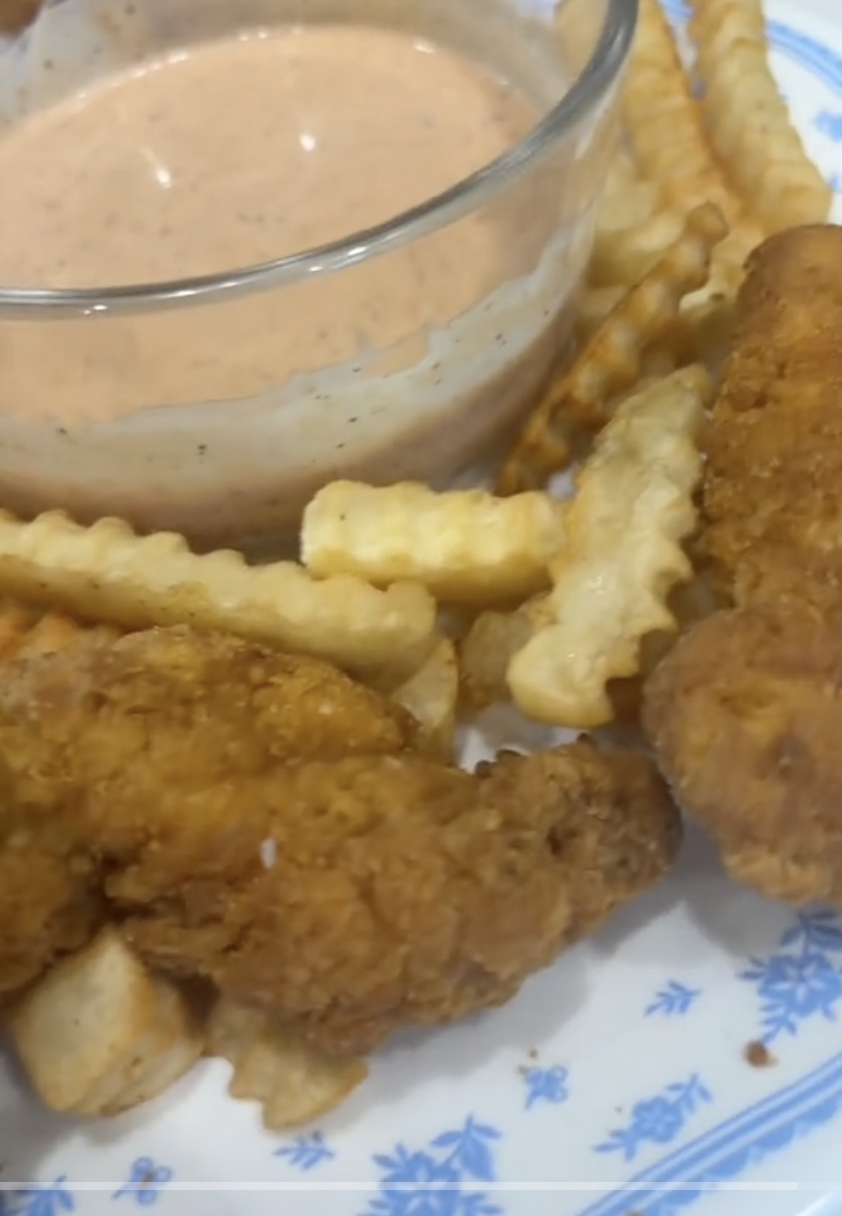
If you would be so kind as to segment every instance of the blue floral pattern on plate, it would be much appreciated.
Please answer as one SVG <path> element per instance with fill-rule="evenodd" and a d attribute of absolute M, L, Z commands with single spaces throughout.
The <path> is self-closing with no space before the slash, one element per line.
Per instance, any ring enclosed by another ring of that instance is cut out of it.
<path fill-rule="evenodd" d="M 444 1132 L 432 1139 L 424 1149 L 411 1151 L 399 1143 L 390 1155 L 377 1155 L 374 1160 L 382 1175 L 378 1193 L 366 1210 L 365 1216 L 500 1216 L 503 1209 L 489 1198 L 485 1185 L 496 1181 L 495 1152 L 502 1133 L 496 1128 L 476 1121 L 473 1116 L 469 1116 L 460 1128 Z"/>

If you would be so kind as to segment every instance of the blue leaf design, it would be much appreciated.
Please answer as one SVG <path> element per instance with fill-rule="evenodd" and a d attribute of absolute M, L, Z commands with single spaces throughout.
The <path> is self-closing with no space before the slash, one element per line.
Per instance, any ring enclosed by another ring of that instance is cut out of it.
<path fill-rule="evenodd" d="M 757 987 L 763 1043 L 767 1043 L 784 1034 L 796 1035 L 804 1021 L 816 1016 L 835 1021 L 842 996 L 842 930 L 838 917 L 832 911 L 820 910 L 798 916 L 795 921 L 781 936 L 778 951 L 763 959 L 752 958 L 739 978 Z"/>
<path fill-rule="evenodd" d="M 461 1143 L 465 1132 L 463 1131 L 452 1131 L 443 1133 L 431 1141 L 431 1144 L 436 1147 L 450 1147 Z"/>
<path fill-rule="evenodd" d="M 662 1014 L 666 1016 L 682 1016 L 686 1014 L 696 1000 L 701 995 L 700 990 L 690 988 L 676 980 L 670 980 L 663 989 L 656 993 L 655 999 L 644 1009 L 644 1016 L 648 1017 L 658 1014 Z"/>
<path fill-rule="evenodd" d="M 289 1165 L 304 1172 L 308 1172 L 335 1158 L 335 1152 L 326 1144 L 323 1134 L 317 1131 L 308 1136 L 299 1136 L 292 1145 L 283 1146 L 275 1151 L 274 1156 L 286 1159 Z"/>
<path fill-rule="evenodd" d="M 493 1181 L 494 1177 L 493 1156 L 488 1141 L 489 1137 L 487 1131 L 474 1124 L 473 1120 L 469 1117 L 460 1141 L 453 1154 L 454 1160 L 465 1174 L 474 1179 L 481 1181 Z"/>
<path fill-rule="evenodd" d="M 386 1172 L 394 1170 L 398 1164 L 398 1158 L 389 1157 L 388 1155 L 375 1155 L 372 1160 L 381 1170 Z M 403 1146 L 398 1146 L 398 1152 L 399 1154 Z"/>
<path fill-rule="evenodd" d="M 431 1140 L 425 1149 L 411 1151 L 403 1145 L 397 1145 L 391 1154 L 378 1154 L 373 1159 L 381 1173 L 378 1193 L 370 1201 L 363 1216 L 500 1216 L 501 1209 L 491 1201 L 489 1195 L 470 1186 L 466 1190 L 465 1183 L 492 1182 L 495 1176 L 494 1147 L 502 1135 L 495 1127 L 477 1122 L 470 1114 L 461 1128 L 445 1130 Z"/>

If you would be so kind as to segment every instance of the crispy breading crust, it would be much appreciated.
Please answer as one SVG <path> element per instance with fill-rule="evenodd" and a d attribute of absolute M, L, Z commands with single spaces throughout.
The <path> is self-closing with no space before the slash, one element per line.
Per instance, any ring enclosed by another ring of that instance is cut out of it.
<path fill-rule="evenodd" d="M 718 613 L 680 640 L 652 677 L 646 695 L 645 726 L 677 799 L 712 832 L 722 850 L 725 864 L 732 877 L 776 899 L 796 903 L 823 901 L 842 903 L 842 619 L 826 623 L 805 610 L 786 612 L 767 606 Z"/>
<path fill-rule="evenodd" d="M 707 459 L 703 490 L 706 525 L 700 542 L 721 591 L 736 607 L 694 627 L 658 668 L 645 691 L 644 724 L 660 764 L 682 806 L 714 834 L 731 875 L 768 896 L 801 904 L 826 899 L 842 906 L 842 708 L 842 284 L 842 227 L 808 226 L 773 237 L 753 254 L 738 302 L 738 326 L 706 439 Z"/>
<path fill-rule="evenodd" d="M 16 837 L 26 839 L 26 864 L 37 879 L 42 857 L 68 884 L 68 893 L 104 900 L 143 959 L 180 975 L 206 975 L 232 996 L 284 1016 L 320 1048 L 366 1052 L 401 1026 L 444 1022 L 509 998 L 529 974 L 662 876 L 678 850 L 681 822 L 652 764 L 640 754 L 600 751 L 589 741 L 528 758 L 507 754 L 475 776 L 417 754 L 399 708 L 339 676 L 320 677 L 318 700 L 308 702 L 306 672 L 321 672 L 325 665 L 268 653 L 231 638 L 198 637 L 181 630 L 161 630 L 113 641 L 83 637 L 59 653 L 7 665 L 0 691 L 0 858 L 13 865 Z M 55 945 L 32 909 L 54 900 L 55 873 L 45 893 L 31 880 L 26 901 L 0 908 L 0 975 L 27 935 L 32 976 L 51 958 Z"/>
<path fill-rule="evenodd" d="M 177 629 L 130 635 L 116 641 L 108 630 L 83 631 L 61 618 L 47 618 L 16 640 L 5 638 L 18 657 L 4 664 L 0 704 L 0 994 L 34 980 L 55 955 L 80 947 L 104 915 L 97 883 L 96 839 L 80 848 L 82 823 L 77 791 L 115 789 L 132 780 L 137 795 L 154 802 L 163 788 L 181 789 L 193 771 L 207 784 L 254 776 L 291 757 L 395 754 L 415 745 L 419 729 L 409 713 L 386 696 L 370 691 L 321 661 L 276 653 L 238 639 Z M 55 818 L 58 804 L 69 814 Z"/>

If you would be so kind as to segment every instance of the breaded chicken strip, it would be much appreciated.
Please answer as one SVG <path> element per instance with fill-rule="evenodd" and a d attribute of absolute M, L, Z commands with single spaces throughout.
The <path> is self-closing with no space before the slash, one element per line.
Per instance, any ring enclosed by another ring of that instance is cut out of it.
<path fill-rule="evenodd" d="M 0 35 L 20 32 L 34 19 L 41 6 L 42 0 L 0 0 Z"/>
<path fill-rule="evenodd" d="M 526 976 L 662 876 L 676 854 L 681 833 L 678 817 L 652 764 L 641 755 L 598 751 L 591 742 L 528 758 L 507 754 L 474 776 L 408 750 L 396 715 L 392 749 L 382 747 L 372 699 L 368 752 L 342 758 L 318 708 L 332 696 L 327 688 L 315 708 L 299 695 L 297 714 L 314 712 L 318 728 L 295 727 L 296 760 L 284 731 L 283 679 L 271 682 L 272 665 L 287 662 L 239 643 L 162 631 L 106 644 L 77 644 L 60 653 L 9 667 L 0 694 L 0 765 L 4 778 L 3 823 L 19 825 L 35 858 L 45 855 L 104 900 L 144 959 L 176 974 L 207 976 L 233 997 L 268 1008 L 301 1028 L 313 1044 L 333 1050 L 368 1051 L 401 1026 L 444 1022 L 511 997 Z M 336 718 L 357 698 L 350 730 L 359 732 L 367 695 L 335 684 Z M 16 939 L 15 908 L 7 907 L 0 931 L 7 959 Z M 246 751 L 238 729 L 256 716 L 254 753 Z M 35 940 L 29 948 L 47 962 L 50 944 Z M 210 658 L 187 661 L 191 646 Z"/>
<path fill-rule="evenodd" d="M 737 880 L 786 902 L 830 901 L 842 905 L 842 621 L 824 622 L 806 611 L 788 612 L 769 605 L 718 613 L 683 637 L 652 677 L 647 692 L 646 725 L 680 804 L 697 816 L 719 841 L 729 873 Z"/>
<path fill-rule="evenodd" d="M 720 578 L 737 604 L 791 600 L 803 610 L 811 604 L 823 610 L 842 603 L 842 282 L 842 227 L 827 225 L 792 229 L 764 243 L 750 258 L 746 280 L 738 299 L 736 332 L 705 442 L 707 458 L 703 484 L 703 551 L 719 570 Z"/>
<path fill-rule="evenodd" d="M 787 231 L 765 243 L 752 256 L 738 303 L 738 327 L 707 437 L 708 458 L 703 485 L 705 530 L 701 541 L 723 591 L 737 607 L 694 627 L 660 666 L 645 692 L 644 723 L 660 765 L 682 805 L 715 835 L 731 874 L 771 897 L 798 903 L 827 899 L 842 906 L 842 746 L 842 407 L 842 227 L 816 226 Z"/>
<path fill-rule="evenodd" d="M 115 638 L 106 631 L 68 633 L 59 653 L 16 659 L 3 665 L 0 694 L 0 995 L 35 979 L 56 954 L 81 945 L 102 918 L 95 840 L 84 837 L 83 801 L 91 791 L 118 791 L 130 781 L 139 816 L 169 788 L 179 790 L 192 773 L 208 784 L 259 776 L 286 759 L 399 753 L 414 745 L 418 732 L 414 718 L 388 698 L 363 687 L 328 664 L 316 660 L 276 653 L 231 637 L 192 634 L 188 629 L 167 629 Z M 33 630 L 29 648 L 18 646 L 20 657 L 43 647 L 44 627 Z M 55 818 L 57 804 L 69 813 Z"/>
<path fill-rule="evenodd" d="M 413 756 L 304 763 L 236 788 L 209 788 L 195 795 L 202 819 L 185 820 L 178 794 L 159 805 L 162 847 L 151 850 L 142 837 L 112 830 L 104 801 L 98 830 L 119 873 L 108 880 L 107 895 L 128 918 L 124 927 L 130 943 L 148 962 L 183 974 L 205 974 L 232 996 L 268 1009 L 299 1026 L 313 1046 L 364 1055 L 400 1027 L 443 1023 L 510 998 L 530 973 L 550 963 L 564 947 L 595 930 L 607 916 L 660 879 L 674 859 L 680 836 L 679 819 L 648 760 L 631 753 L 602 754 L 588 741 L 530 758 L 506 754 L 477 776 Z"/>

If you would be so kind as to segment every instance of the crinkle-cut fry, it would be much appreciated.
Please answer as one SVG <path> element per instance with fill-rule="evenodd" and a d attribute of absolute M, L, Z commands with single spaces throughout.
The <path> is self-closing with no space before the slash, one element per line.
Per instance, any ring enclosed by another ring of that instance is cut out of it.
<path fill-rule="evenodd" d="M 710 377 L 699 365 L 681 370 L 627 399 L 598 438 L 593 453 L 577 476 L 577 492 L 567 508 L 567 543 L 550 565 L 554 586 L 548 600 L 555 620 L 535 634 L 510 662 L 507 677 L 514 701 L 528 717 L 544 723 L 576 729 L 594 728 L 611 720 L 613 709 L 605 686 L 612 679 L 633 675 L 638 669 L 640 641 L 646 633 L 672 630 L 676 624 L 666 602 L 673 585 L 692 576 L 692 567 L 680 544 L 697 523 L 693 495 L 703 462 L 695 441 L 713 390 Z"/>
<path fill-rule="evenodd" d="M 570 435 L 577 429 L 596 430 L 609 419 L 612 399 L 632 388 L 642 375 L 646 352 L 669 334 L 683 298 L 708 282 L 712 252 L 728 231 L 721 211 L 711 202 L 690 211 L 681 234 L 641 281 L 624 296 L 565 373 L 549 385 L 505 461 L 497 481 L 497 492 L 502 495 L 514 494 L 546 483 L 550 475 L 563 469 L 571 459 Z"/>
<path fill-rule="evenodd" d="M 113 929 L 107 927 L 87 948 L 58 962 L 12 1009 L 8 1026 L 25 1069 L 42 1100 L 53 1110 L 106 1117 L 124 1111 L 156 1096 L 184 1074 L 203 1053 L 205 1046 L 204 1024 L 196 1005 L 170 981 L 150 974 Z"/>
<path fill-rule="evenodd" d="M 731 229 L 748 223 L 742 202 L 731 189 L 715 157 L 671 28 L 659 0 L 640 0 L 638 23 L 624 95 L 624 119 L 633 153 L 643 175 L 660 186 L 665 200 L 682 214 L 708 200 L 718 205 Z M 753 235 L 753 244 L 759 243 L 763 234 L 759 231 Z"/>
<path fill-rule="evenodd" d="M 621 285 L 631 286 L 638 281 L 679 234 L 682 227 L 682 215 L 663 206 L 658 186 L 642 177 L 633 159 L 627 150 L 621 147 L 616 154 L 597 216 L 592 255 L 587 274 L 588 285 L 593 288 Z"/>
<path fill-rule="evenodd" d="M 261 1103 L 264 1125 L 268 1130 L 279 1131 L 311 1122 L 339 1106 L 368 1076 L 368 1067 L 364 1061 L 351 1057 L 328 1056 L 308 1046 L 296 1031 L 270 1015 L 222 996 L 215 1005 L 208 1023 L 208 1055 L 226 1058 L 234 1068 L 228 1091 L 233 1098 Z"/>
<path fill-rule="evenodd" d="M 827 221 L 832 201 L 832 189 L 807 154 L 776 83 L 770 66 L 764 14 L 760 0 L 689 0 L 692 13 L 689 29 L 696 49 L 696 71 L 704 86 L 700 104 L 711 141 L 730 177 L 769 236 L 786 228 Z"/>
<path fill-rule="evenodd" d="M 450 639 L 442 638 L 437 643 L 420 669 L 391 694 L 393 699 L 406 708 L 420 725 L 419 747 L 430 754 L 448 759 L 452 758 L 455 736 L 457 708 L 459 697 L 459 670 L 455 645 Z"/>
<path fill-rule="evenodd" d="M 351 575 L 381 587 L 404 579 L 423 584 L 443 603 L 484 605 L 496 602 L 517 601 L 550 584 L 546 566 L 562 540 L 559 505 L 545 493 L 533 492 L 502 499 L 478 488 L 440 493 L 413 481 L 380 488 L 351 481 L 334 481 L 319 491 L 306 508 L 301 533 L 302 561 L 316 577 Z"/>
<path fill-rule="evenodd" d="M 579 294 L 576 304 L 575 335 L 577 346 L 580 348 L 589 341 L 625 296 L 627 289 L 620 285 L 598 288 L 588 287 Z"/>
<path fill-rule="evenodd" d="M 318 580 L 291 561 L 252 568 L 238 552 L 221 551 L 203 556 L 194 555 L 182 537 L 168 532 L 140 538 L 120 519 L 104 519 L 88 528 L 77 525 L 61 512 L 50 512 L 25 525 L 6 512 L 0 512 L 0 591 L 56 607 L 85 618 L 108 622 L 128 630 L 183 624 L 203 630 L 217 630 L 331 661 L 356 673 L 395 671 L 405 676 L 418 669 L 436 640 L 436 604 L 429 592 L 419 585 L 404 582 L 380 591 L 353 577 Z"/>
<path fill-rule="evenodd" d="M 497 702 L 510 700 L 506 675 L 511 659 L 541 627 L 552 621 L 553 617 L 548 595 L 539 595 L 511 612 L 488 610 L 478 615 L 459 644 L 460 706 L 467 711 L 479 712 Z"/>

